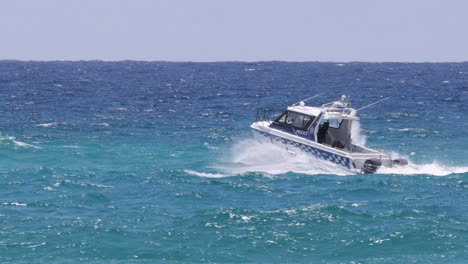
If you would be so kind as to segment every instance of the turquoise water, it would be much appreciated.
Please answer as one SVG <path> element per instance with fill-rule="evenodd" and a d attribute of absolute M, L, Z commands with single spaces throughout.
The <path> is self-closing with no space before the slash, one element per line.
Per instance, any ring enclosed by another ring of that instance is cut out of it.
<path fill-rule="evenodd" d="M 468 63 L 411 64 L 389 63 L 293 63 L 275 62 L 251 63 L 79 62 L 28 62 L 0 61 L 0 68 L 0 247 L 0 261 L 15 263 L 183 263 L 188 262 L 271 263 L 393 263 L 398 262 L 439 263 L 464 263 L 468 258 L 468 137 Z M 256 108 L 268 108 L 271 115 L 279 114 L 286 106 L 318 93 L 326 93 L 309 103 L 320 104 L 335 100 L 344 93 L 350 95 L 353 106 L 358 108 L 389 96 L 389 100 L 361 112 L 361 139 L 370 146 L 409 159 L 410 163 L 406 168 L 386 169 L 374 175 L 354 175 L 301 154 L 293 156 L 280 147 L 256 139 L 248 126 L 255 120 Z"/>

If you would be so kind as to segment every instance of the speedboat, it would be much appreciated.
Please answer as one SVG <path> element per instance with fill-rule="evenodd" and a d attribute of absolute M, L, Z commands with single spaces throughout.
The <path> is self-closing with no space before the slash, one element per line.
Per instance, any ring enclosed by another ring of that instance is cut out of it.
<path fill-rule="evenodd" d="M 273 120 L 266 118 L 259 118 L 250 126 L 253 130 L 270 139 L 272 143 L 278 143 L 282 144 L 290 151 L 294 150 L 304 152 L 331 163 L 331 165 L 337 165 L 343 167 L 347 170 L 357 173 L 375 173 L 381 166 L 390 167 L 406 165 L 409 163 L 404 159 L 393 159 L 390 155 L 380 151 L 369 148 L 363 145 L 353 142 L 352 131 L 353 124 L 356 124 L 359 120 L 357 113 L 358 111 L 380 102 L 388 98 L 379 101 L 357 110 L 351 107 L 348 96 L 343 95 L 340 100 L 325 104 L 319 107 L 307 106 L 304 102 L 317 96 L 308 98 L 290 106 L 280 115 Z"/>

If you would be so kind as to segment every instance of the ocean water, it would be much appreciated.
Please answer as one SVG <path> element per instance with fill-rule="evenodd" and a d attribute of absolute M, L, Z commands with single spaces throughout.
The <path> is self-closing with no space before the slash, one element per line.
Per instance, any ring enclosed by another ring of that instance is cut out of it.
<path fill-rule="evenodd" d="M 468 63 L 289 63 L 283 62 L 229 63 L 109 62 L 32 62 L 0 61 L 0 262 L 17 263 L 210 263 L 394 263 L 398 262 L 435 263 L 467 263 L 468 256 Z M 360 140 L 370 146 L 408 159 L 411 163 L 405 168 L 385 169 L 374 175 L 354 175 L 305 155 L 291 155 L 282 148 L 256 139 L 248 126 L 255 120 L 256 108 L 266 108 L 271 116 L 281 113 L 285 106 L 319 93 L 325 93 L 309 102 L 314 105 L 336 100 L 343 94 L 350 95 L 353 106 L 359 108 L 386 97 L 390 99 L 360 112 Z"/>

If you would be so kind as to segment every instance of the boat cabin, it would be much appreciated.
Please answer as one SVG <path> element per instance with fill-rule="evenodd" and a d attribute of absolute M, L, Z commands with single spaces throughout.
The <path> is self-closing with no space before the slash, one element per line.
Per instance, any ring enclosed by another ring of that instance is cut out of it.
<path fill-rule="evenodd" d="M 352 122 L 359 119 L 356 115 L 356 110 L 352 108 L 350 104 L 344 97 L 339 101 L 316 107 L 306 106 L 302 101 L 297 105 L 291 106 L 271 123 L 270 127 L 301 137 L 308 139 L 312 141 L 346 151 L 351 151 L 352 146 L 351 137 L 351 132 Z"/>

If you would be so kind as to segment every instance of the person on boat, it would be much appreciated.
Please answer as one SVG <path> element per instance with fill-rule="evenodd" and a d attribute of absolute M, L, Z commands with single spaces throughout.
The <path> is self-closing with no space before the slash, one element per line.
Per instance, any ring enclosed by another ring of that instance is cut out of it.
<path fill-rule="evenodd" d="M 327 121 L 320 125 L 317 135 L 317 139 L 318 143 L 322 144 L 326 142 L 326 136 L 329 126 L 329 122 Z"/>

